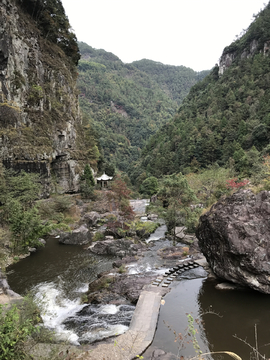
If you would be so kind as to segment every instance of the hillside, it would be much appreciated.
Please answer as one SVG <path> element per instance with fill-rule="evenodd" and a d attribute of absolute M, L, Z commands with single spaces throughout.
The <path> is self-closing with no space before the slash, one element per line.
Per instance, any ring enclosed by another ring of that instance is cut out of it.
<path fill-rule="evenodd" d="M 167 66 L 146 60 L 130 64 L 125 64 L 115 55 L 104 50 L 97 50 L 80 41 L 79 46 L 81 54 L 81 59 L 78 66 L 79 72 L 78 85 L 80 92 L 80 106 L 86 116 L 93 125 L 100 140 L 100 151 L 103 156 L 101 160 L 111 164 L 123 171 L 127 171 L 129 165 L 139 157 L 141 150 L 151 135 L 155 134 L 164 123 L 170 120 L 175 113 L 181 101 L 188 92 L 191 86 L 199 80 L 206 73 L 203 72 L 199 75 L 191 69 L 183 67 Z M 175 82 L 168 86 L 170 80 L 175 76 Z M 143 65 L 147 62 L 147 68 Z"/>
<path fill-rule="evenodd" d="M 211 164 L 216 163 L 221 166 L 234 165 L 236 171 L 240 171 L 248 175 L 256 170 L 260 157 L 270 152 L 269 140 L 270 136 L 270 59 L 269 55 L 270 41 L 270 5 L 268 4 L 255 18 L 243 36 L 224 49 L 219 65 L 212 69 L 211 73 L 200 82 L 193 86 L 173 119 L 166 124 L 151 138 L 142 152 L 141 160 L 131 170 L 133 182 L 143 173 L 159 177 L 163 175 L 181 171 L 186 173 L 206 167 Z"/>
<path fill-rule="evenodd" d="M 172 100 L 176 101 L 179 106 L 187 95 L 188 95 L 189 89 L 199 81 L 201 81 L 205 76 L 209 74 L 209 70 L 202 71 L 196 72 L 190 68 L 183 66 L 179 66 L 165 65 L 161 63 L 150 60 L 144 59 L 143 60 L 132 62 L 133 66 L 149 75 Z"/>

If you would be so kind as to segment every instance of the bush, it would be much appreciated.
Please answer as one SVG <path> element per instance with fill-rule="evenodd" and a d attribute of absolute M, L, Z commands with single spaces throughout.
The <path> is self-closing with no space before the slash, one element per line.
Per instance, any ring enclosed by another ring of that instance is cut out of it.
<path fill-rule="evenodd" d="M 104 240 L 105 239 L 105 235 L 104 234 L 100 232 L 96 232 L 94 235 L 93 240 L 93 242 L 100 241 Z"/>
<path fill-rule="evenodd" d="M 4 305 L 0 305 L 0 360 L 18 360 L 26 358 L 25 349 L 25 344 L 29 337 L 34 334 L 39 332 L 40 328 L 34 325 L 40 321 L 39 315 L 36 307 L 33 308 L 28 305 L 33 304 L 27 297 L 26 299 L 20 307 L 14 305 L 9 309 Z"/>

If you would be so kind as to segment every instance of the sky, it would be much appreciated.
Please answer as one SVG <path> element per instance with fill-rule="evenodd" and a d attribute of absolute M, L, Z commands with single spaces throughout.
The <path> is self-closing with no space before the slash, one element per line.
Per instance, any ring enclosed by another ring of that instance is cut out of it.
<path fill-rule="evenodd" d="M 135 0 L 62 0 L 63 6 L 78 40 L 86 43 L 96 49 L 103 49 L 116 55 L 125 63 L 143 59 L 148 59 L 171 65 L 182 65 L 191 68 L 196 71 L 211 69 L 218 62 L 224 48 L 232 43 L 242 31 L 247 28 L 253 20 L 253 14 L 257 14 L 260 10 L 264 8 L 268 0 Z"/>

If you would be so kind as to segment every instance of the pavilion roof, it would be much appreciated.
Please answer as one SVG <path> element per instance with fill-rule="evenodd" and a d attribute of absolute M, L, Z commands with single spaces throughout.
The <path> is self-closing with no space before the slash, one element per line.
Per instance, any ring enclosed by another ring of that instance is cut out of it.
<path fill-rule="evenodd" d="M 100 181 L 104 180 L 103 181 L 111 180 L 114 178 L 112 177 L 111 177 L 105 174 L 105 171 L 102 176 L 96 179 L 96 180 Z"/>

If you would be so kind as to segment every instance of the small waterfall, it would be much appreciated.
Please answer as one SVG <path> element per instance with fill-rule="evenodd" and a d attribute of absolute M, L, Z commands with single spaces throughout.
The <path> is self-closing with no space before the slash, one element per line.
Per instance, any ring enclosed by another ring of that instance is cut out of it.
<path fill-rule="evenodd" d="M 36 293 L 35 297 L 37 302 L 41 305 L 41 315 L 44 326 L 54 331 L 58 341 L 67 341 L 75 345 L 79 345 L 83 343 L 87 343 L 102 339 L 114 335 L 124 333 L 128 328 L 135 307 L 131 305 L 80 305 L 80 297 L 74 300 L 67 299 L 64 291 L 59 284 L 52 283 L 43 283 L 36 286 L 34 290 Z M 86 285 L 77 290 L 78 294 L 82 290 L 86 291 Z"/>
<path fill-rule="evenodd" d="M 48 328 L 54 331 L 56 336 L 57 340 L 63 341 L 67 341 L 75 345 L 79 345 L 78 336 L 74 330 L 68 330 L 63 323 L 66 319 L 82 309 L 85 305 L 80 305 L 80 298 L 73 300 L 66 298 L 63 290 L 59 284 L 57 285 L 52 282 L 48 283 L 42 283 L 36 286 L 33 290 L 35 293 L 35 299 L 41 308 L 41 316 L 43 321 L 43 325 Z"/>
<path fill-rule="evenodd" d="M 128 329 L 135 307 L 131 305 L 117 305 L 108 304 L 106 305 L 87 305 L 81 310 L 74 315 L 65 320 L 64 325 L 69 329 L 76 328 L 80 343 L 90 343 L 110 336 L 123 334 Z"/>

